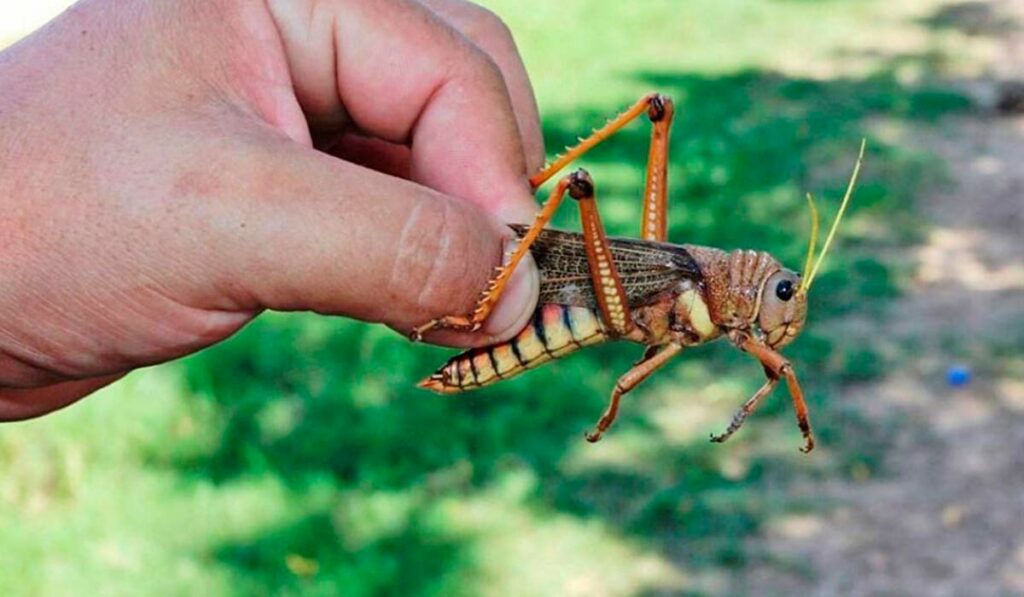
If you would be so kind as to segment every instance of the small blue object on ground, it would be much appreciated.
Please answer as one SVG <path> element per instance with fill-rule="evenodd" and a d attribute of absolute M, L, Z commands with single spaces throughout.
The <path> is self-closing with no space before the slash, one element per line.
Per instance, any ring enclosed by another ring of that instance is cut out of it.
<path fill-rule="evenodd" d="M 962 387 L 967 385 L 972 380 L 972 372 L 967 366 L 958 364 L 950 366 L 947 370 L 946 375 L 947 383 L 953 387 Z"/>

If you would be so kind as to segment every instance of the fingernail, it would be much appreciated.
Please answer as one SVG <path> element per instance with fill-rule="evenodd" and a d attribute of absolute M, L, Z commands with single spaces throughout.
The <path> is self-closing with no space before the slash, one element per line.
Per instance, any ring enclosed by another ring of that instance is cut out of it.
<path fill-rule="evenodd" d="M 519 182 L 522 187 L 518 189 L 514 199 L 507 198 L 494 208 L 494 213 L 501 222 L 529 224 L 533 222 L 539 207 L 533 197 L 533 191 L 526 180 L 522 178 Z"/>
<path fill-rule="evenodd" d="M 497 341 L 507 340 L 523 329 L 534 312 L 539 294 L 539 275 L 534 260 L 528 253 L 518 264 L 504 290 L 498 303 L 485 324 L 483 330 L 487 334 L 495 337 Z M 504 247 L 504 262 L 508 262 L 508 257 L 518 244 L 515 240 L 506 240 Z"/>

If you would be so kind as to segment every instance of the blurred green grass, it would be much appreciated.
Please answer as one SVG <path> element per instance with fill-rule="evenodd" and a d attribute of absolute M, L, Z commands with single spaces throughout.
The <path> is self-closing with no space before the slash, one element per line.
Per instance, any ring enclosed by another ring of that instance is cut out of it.
<path fill-rule="evenodd" d="M 907 150 L 892 131 L 933 124 L 970 106 L 942 80 L 971 64 L 947 31 L 929 29 L 927 20 L 938 1 L 900 7 L 881 1 L 714 0 L 634 3 L 572 1 L 529 4 L 500 0 L 487 3 L 511 25 L 535 82 L 549 148 L 561 148 L 652 88 L 673 95 L 678 107 L 670 163 L 673 241 L 768 250 L 795 268 L 801 265 L 807 239 L 803 192 L 814 191 L 830 215 L 849 174 L 860 138 L 870 139 L 865 171 L 846 230 L 812 293 L 810 328 L 788 352 L 802 374 L 820 441 L 820 450 L 805 458 L 782 390 L 728 445 L 712 447 L 706 439 L 760 383 L 760 367 L 725 345 L 693 350 L 630 397 L 616 429 L 596 447 L 581 439 L 602 409 L 615 378 L 639 356 L 638 346 L 602 346 L 482 392 L 444 398 L 416 391 L 412 384 L 443 361 L 449 351 L 412 345 L 388 330 L 311 315 L 266 315 L 225 344 L 177 364 L 140 372 L 80 405 L 46 419 L 0 428 L 0 549 L 0 594 L 553 594 L 722 593 L 735 591 L 729 572 L 755 557 L 743 543 L 773 518 L 828 505 L 787 498 L 786 488 L 805 477 L 859 475 L 875 466 L 886 430 L 866 428 L 856 413 L 828 400 L 833 388 L 878 376 L 894 363 L 879 347 L 835 336 L 836 322 L 856 316 L 871 321 L 900 290 L 899 252 L 922 233 L 913 206 L 919 188 L 943 176 L 933 159 Z M 587 157 L 608 227 L 616 234 L 634 234 L 648 131 L 639 123 Z M 558 225 L 573 228 L 576 216 L 567 208 Z"/>

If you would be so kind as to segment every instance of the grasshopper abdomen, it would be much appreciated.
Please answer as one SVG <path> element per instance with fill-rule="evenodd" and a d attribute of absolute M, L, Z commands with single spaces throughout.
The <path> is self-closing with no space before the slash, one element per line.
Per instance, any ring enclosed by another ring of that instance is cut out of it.
<path fill-rule="evenodd" d="M 597 311 L 591 308 L 552 304 L 539 306 L 530 322 L 512 339 L 504 343 L 472 349 L 452 358 L 435 373 L 421 382 L 419 386 L 441 393 L 454 393 L 479 388 L 516 375 L 554 359 L 564 356 L 582 348 L 607 341 L 608 335 Z"/>

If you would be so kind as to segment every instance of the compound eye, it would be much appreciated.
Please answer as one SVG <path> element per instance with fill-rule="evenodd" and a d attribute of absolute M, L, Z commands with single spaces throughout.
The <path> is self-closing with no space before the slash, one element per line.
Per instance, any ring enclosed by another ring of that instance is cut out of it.
<path fill-rule="evenodd" d="M 781 300 L 785 302 L 790 300 L 794 294 L 794 287 L 792 281 L 788 280 L 782 280 L 777 285 L 775 291 L 776 296 Z"/>

